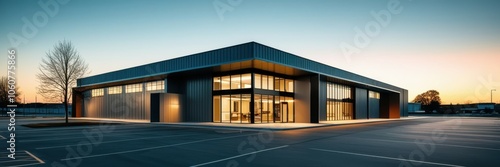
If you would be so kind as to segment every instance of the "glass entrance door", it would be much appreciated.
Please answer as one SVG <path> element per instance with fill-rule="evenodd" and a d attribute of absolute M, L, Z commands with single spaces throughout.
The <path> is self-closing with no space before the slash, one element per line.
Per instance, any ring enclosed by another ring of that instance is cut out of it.
<path fill-rule="evenodd" d="M 288 103 L 286 102 L 282 102 L 281 104 L 281 108 L 282 122 L 288 122 L 288 111 L 289 113 Z"/>

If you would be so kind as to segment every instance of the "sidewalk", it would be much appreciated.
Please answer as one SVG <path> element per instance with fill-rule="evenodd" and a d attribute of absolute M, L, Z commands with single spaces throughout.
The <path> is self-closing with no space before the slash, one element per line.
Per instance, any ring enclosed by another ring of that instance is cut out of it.
<path fill-rule="evenodd" d="M 194 122 L 172 123 L 154 122 L 150 124 L 157 125 L 166 125 L 182 127 L 186 127 L 205 128 L 210 129 L 215 128 L 219 129 L 236 130 L 270 130 L 277 131 L 286 130 L 301 129 L 322 127 L 343 125 L 367 123 L 376 122 L 397 121 L 401 121 L 415 119 L 421 119 L 427 117 L 404 117 L 406 118 L 394 119 L 380 119 L 358 120 L 354 120 L 332 121 L 322 121 L 319 123 L 273 123 L 253 124 L 249 124 L 241 123 L 243 124 L 233 123 L 224 123 L 202 122 Z"/>

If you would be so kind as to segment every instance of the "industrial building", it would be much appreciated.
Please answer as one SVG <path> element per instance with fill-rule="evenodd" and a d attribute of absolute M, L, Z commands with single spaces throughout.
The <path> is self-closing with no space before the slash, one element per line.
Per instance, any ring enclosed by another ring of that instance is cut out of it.
<path fill-rule="evenodd" d="M 73 117 L 105 118 L 139 120 L 154 122 L 210 122 L 233 123 L 318 123 L 322 121 L 380 118 L 399 118 L 408 116 L 408 90 L 378 81 L 298 56 L 254 42 L 242 44 L 172 59 L 78 79 L 77 87 L 73 88 Z"/>

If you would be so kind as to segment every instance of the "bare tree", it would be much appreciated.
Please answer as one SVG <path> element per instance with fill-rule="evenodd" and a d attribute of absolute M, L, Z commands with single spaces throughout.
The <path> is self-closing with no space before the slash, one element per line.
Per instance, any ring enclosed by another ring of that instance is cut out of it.
<path fill-rule="evenodd" d="M 65 41 L 60 41 L 54 46 L 54 50 L 50 50 L 46 53 L 46 57 L 42 59 L 42 62 L 39 68 L 39 72 L 37 75 L 37 79 L 39 80 L 40 84 L 38 88 L 38 93 L 48 100 L 52 101 L 61 100 L 65 107 L 66 123 L 68 123 L 68 101 L 70 101 L 72 93 L 71 91 L 73 86 L 75 86 L 77 79 L 87 74 L 88 72 L 88 65 L 81 57 L 78 52 L 74 47 L 71 42 L 63 40 Z"/>
<path fill-rule="evenodd" d="M 10 101 L 8 96 L 9 96 L 8 92 L 9 92 L 8 78 L 4 76 L 3 76 L 1 77 L 0 78 L 0 105 L 1 107 L 5 107 L 8 103 Z M 14 98 L 15 102 L 19 102 L 20 100 L 19 95 L 20 97 L 21 92 L 19 90 L 19 86 L 18 88 L 16 84 L 16 86 L 14 89 L 16 93 Z"/>

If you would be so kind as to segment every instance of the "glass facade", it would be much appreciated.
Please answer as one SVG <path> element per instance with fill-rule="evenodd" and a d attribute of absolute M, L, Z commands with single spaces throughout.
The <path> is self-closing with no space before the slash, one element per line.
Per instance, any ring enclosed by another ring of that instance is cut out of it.
<path fill-rule="evenodd" d="M 254 119 L 255 123 L 263 123 L 284 122 L 294 122 L 295 118 L 294 101 L 293 97 L 279 96 L 268 95 L 260 94 L 254 94 L 254 113 L 255 117 Z"/>
<path fill-rule="evenodd" d="M 213 107 L 214 114 L 213 122 L 238 123 L 250 123 L 250 108 L 251 98 L 250 100 L 251 94 L 234 94 L 232 95 L 223 95 L 213 96 Z"/>
<path fill-rule="evenodd" d="M 334 83 L 327 83 L 327 121 L 340 120 L 349 120 L 353 119 L 353 103 L 352 88 L 348 86 Z"/>
<path fill-rule="evenodd" d="M 163 90 L 164 90 L 164 81 L 162 80 L 158 81 L 148 82 L 146 84 L 146 90 L 148 91 Z"/>
<path fill-rule="evenodd" d="M 380 94 L 378 92 L 370 91 L 369 92 L 369 98 L 378 99 L 380 99 Z"/>
<path fill-rule="evenodd" d="M 108 90 L 108 94 L 121 94 L 122 92 L 122 86 L 116 86 L 114 87 L 109 87 Z"/>
<path fill-rule="evenodd" d="M 91 96 L 93 97 L 97 97 L 104 96 L 104 89 L 100 88 L 102 89 L 93 89 L 91 92 Z"/>
<path fill-rule="evenodd" d="M 255 74 L 255 79 L 254 84 L 256 89 L 272 90 L 276 91 L 293 93 L 294 91 L 294 82 L 292 79 L 288 79 L 277 77 L 267 75 Z"/>
<path fill-rule="evenodd" d="M 252 88 L 251 81 L 251 75 L 252 74 L 248 73 L 246 74 L 242 74 L 232 75 L 226 76 L 214 77 L 213 82 L 213 90 L 227 90 L 244 89 L 248 89 Z"/>
<path fill-rule="evenodd" d="M 141 92 L 143 91 L 143 84 L 139 83 L 140 84 L 136 84 L 126 85 L 126 93 L 130 93 Z"/>
<path fill-rule="evenodd" d="M 253 113 L 254 123 L 294 122 L 295 118 L 294 101 L 293 95 L 294 91 L 294 80 L 268 75 L 246 73 L 244 74 L 238 74 L 222 76 L 217 76 L 213 78 L 213 89 L 214 93 L 213 100 L 213 122 L 234 123 L 251 123 L 252 112 L 251 111 L 253 106 Z M 254 94 L 253 100 L 251 94 L 257 89 L 264 90 L 271 90 L 266 94 Z M 255 82 L 252 84 L 252 76 Z M 224 90 L 235 90 L 230 92 Z"/>

